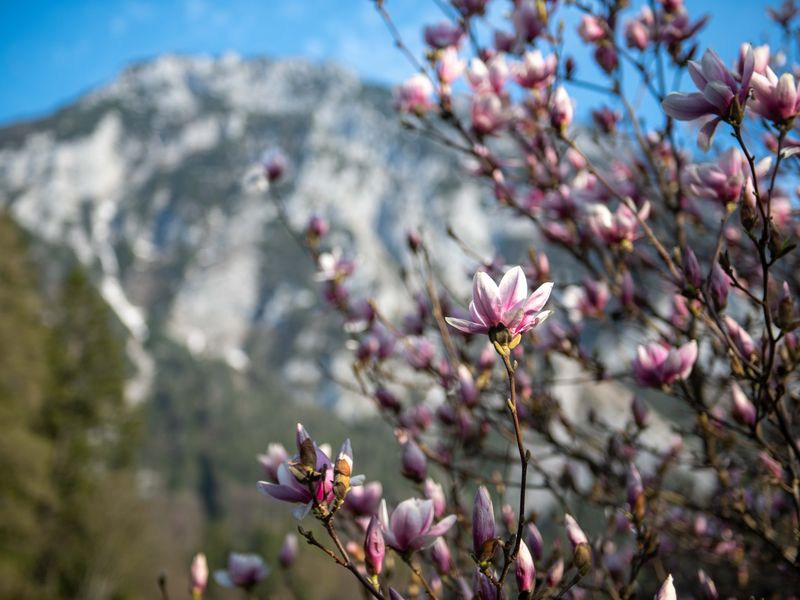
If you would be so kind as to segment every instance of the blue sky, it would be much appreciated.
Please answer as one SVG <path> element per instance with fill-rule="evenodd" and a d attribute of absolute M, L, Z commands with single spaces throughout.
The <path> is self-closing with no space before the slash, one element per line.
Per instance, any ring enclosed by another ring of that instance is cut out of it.
<path fill-rule="evenodd" d="M 217 54 L 232 50 L 243 55 L 300 56 L 315 61 L 337 61 L 368 79 L 394 84 L 413 71 L 395 49 L 370 0 L 51 0 L 46 3 L 0 0 L 0 78 L 3 82 L 0 98 L 0 124 L 44 114 L 73 100 L 86 91 L 111 80 L 126 65 L 165 53 Z M 700 40 L 717 49 L 724 58 L 732 59 L 741 41 L 759 42 L 770 28 L 764 15 L 766 3 L 753 0 L 686 0 L 692 14 L 712 13 L 713 18 Z M 420 32 L 422 25 L 440 20 L 442 14 L 432 0 L 386 0 L 386 4 L 395 17 L 400 30 L 413 48 L 421 49 Z"/>

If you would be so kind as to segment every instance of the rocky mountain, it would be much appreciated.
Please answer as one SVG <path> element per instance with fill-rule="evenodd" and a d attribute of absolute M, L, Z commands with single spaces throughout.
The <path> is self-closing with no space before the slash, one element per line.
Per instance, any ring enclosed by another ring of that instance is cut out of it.
<path fill-rule="evenodd" d="M 248 181 L 264 152 L 279 147 L 291 160 L 288 181 L 277 189 L 294 225 L 301 226 L 314 211 L 327 217 L 332 225 L 332 239 L 358 261 L 356 284 L 391 307 L 408 302 L 408 294 L 397 284 L 397 266 L 403 262 L 404 229 L 423 225 L 430 233 L 443 232 L 449 222 L 478 250 L 488 252 L 494 232 L 482 229 L 481 190 L 457 168 L 456 157 L 401 127 L 387 90 L 359 81 L 353 74 L 337 66 L 223 56 L 218 58 L 167 56 L 129 68 L 116 79 L 50 116 L 0 129 L 0 201 L 20 224 L 43 240 L 69 249 L 91 270 L 103 295 L 130 333 L 129 354 L 135 366 L 128 391 L 133 399 L 147 399 L 160 366 L 154 357 L 159 344 L 175 344 L 199 359 L 222 359 L 233 372 L 269 368 L 308 401 L 334 406 L 342 413 L 356 412 L 358 404 L 322 379 L 316 365 L 321 360 L 334 369 L 347 369 L 347 356 L 315 289 L 311 261 L 287 233 L 269 196 Z M 452 241 L 431 236 L 435 252 L 444 259 L 452 285 L 464 287 L 463 270 L 468 260 Z"/>

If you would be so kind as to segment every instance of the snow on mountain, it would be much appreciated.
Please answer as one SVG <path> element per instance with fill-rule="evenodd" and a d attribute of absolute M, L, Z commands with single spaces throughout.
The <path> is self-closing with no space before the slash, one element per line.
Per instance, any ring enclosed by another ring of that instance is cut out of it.
<path fill-rule="evenodd" d="M 447 283 L 466 293 L 464 273 L 471 261 L 441 232 L 451 223 L 475 249 L 490 256 L 492 238 L 508 222 L 495 219 L 494 231 L 485 229 L 480 188 L 456 166 L 456 157 L 400 127 L 388 91 L 364 83 L 338 66 L 314 65 L 298 60 L 274 61 L 226 55 L 218 58 L 169 56 L 129 68 L 114 81 L 48 117 L 0 129 L 0 200 L 22 225 L 45 240 L 66 245 L 92 271 L 105 298 L 131 333 L 131 352 L 142 373 L 153 373 L 143 348 L 154 331 L 162 332 L 197 355 L 220 358 L 239 371 L 251 366 L 253 348 L 266 348 L 264 358 L 276 363 L 292 381 L 305 378 L 310 386 L 318 385 L 318 377 L 299 367 L 294 352 L 322 354 L 338 348 L 326 341 L 331 319 L 316 296 L 306 255 L 291 242 L 267 197 L 245 184 L 246 175 L 267 148 L 281 148 L 291 161 L 289 182 L 278 189 L 295 226 L 317 211 L 332 221 L 333 236 L 358 263 L 356 284 L 393 310 L 410 300 L 398 284 L 396 262 L 402 259 L 406 229 L 422 226 L 446 271 Z M 145 397 L 146 383 L 139 382 L 136 395 Z"/>

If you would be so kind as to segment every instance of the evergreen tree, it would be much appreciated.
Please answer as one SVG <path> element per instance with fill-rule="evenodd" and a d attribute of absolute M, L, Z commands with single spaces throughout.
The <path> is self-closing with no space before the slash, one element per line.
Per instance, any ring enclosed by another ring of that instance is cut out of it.
<path fill-rule="evenodd" d="M 35 584 L 35 570 L 41 550 L 47 541 L 40 528 L 39 512 L 55 499 L 50 479 L 51 455 L 49 443 L 35 428 L 44 403 L 47 388 L 46 331 L 41 320 L 41 303 L 22 235 L 7 215 L 0 213 L 0 432 L 0 471 L 2 478 L 0 489 L 0 598 L 33 598 L 41 591 Z"/>

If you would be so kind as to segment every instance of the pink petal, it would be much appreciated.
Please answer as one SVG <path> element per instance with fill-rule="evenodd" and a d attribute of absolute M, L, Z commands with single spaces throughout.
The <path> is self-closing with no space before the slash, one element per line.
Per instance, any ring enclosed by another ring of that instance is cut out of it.
<path fill-rule="evenodd" d="M 553 282 L 547 282 L 538 287 L 530 296 L 525 306 L 525 313 L 529 314 L 537 312 L 541 310 L 547 302 L 551 293 L 553 286 Z"/>
<path fill-rule="evenodd" d="M 305 502 L 308 500 L 308 494 L 287 486 L 272 483 L 264 481 L 259 481 L 257 485 L 261 492 L 278 500 L 292 503 Z"/>
<path fill-rule="evenodd" d="M 472 334 L 481 333 L 487 333 L 488 329 L 485 325 L 461 319 L 450 317 L 446 317 L 445 320 L 451 326 L 463 332 Z"/>
<path fill-rule="evenodd" d="M 484 272 L 477 272 L 474 277 L 473 286 L 473 300 L 476 311 L 487 325 L 493 325 L 498 323 L 500 319 L 500 299 L 498 287 L 488 274 Z"/>
<path fill-rule="evenodd" d="M 708 81 L 702 73 L 702 67 L 697 62 L 693 61 L 688 61 L 688 70 L 691 77 L 698 89 L 703 90 L 708 83 Z"/>
<path fill-rule="evenodd" d="M 449 515 L 441 520 L 435 525 L 430 529 L 429 534 L 433 535 L 437 537 L 442 536 L 450 530 L 455 523 L 458 518 L 454 515 Z"/>
<path fill-rule="evenodd" d="M 526 297 L 528 289 L 527 282 L 523 269 L 519 266 L 515 266 L 506 273 L 501 280 L 499 287 L 499 293 L 501 305 L 501 312 L 505 312 L 510 308 Z"/>
<path fill-rule="evenodd" d="M 715 131 L 721 120 L 721 116 L 707 121 L 701 128 L 698 134 L 698 145 L 702 150 L 707 151 L 710 147 L 714 137 Z"/>
<path fill-rule="evenodd" d="M 669 94 L 662 102 L 662 106 L 665 112 L 670 116 L 678 120 L 687 121 L 693 120 L 708 114 L 715 114 L 715 107 L 700 93 L 686 94 L 674 92 Z"/>
<path fill-rule="evenodd" d="M 691 371 L 698 355 L 698 348 L 695 340 L 692 340 L 685 344 L 678 349 L 678 353 L 681 359 L 681 370 L 679 375 L 681 379 L 685 379 Z"/>
<path fill-rule="evenodd" d="M 730 88 L 722 83 L 718 82 L 711 82 L 703 91 L 703 96 L 713 105 L 717 108 L 717 112 L 723 111 L 729 107 L 734 97 L 734 95 Z"/>

